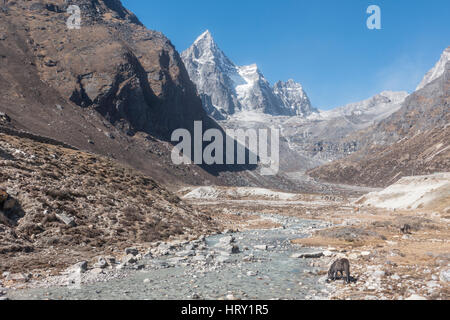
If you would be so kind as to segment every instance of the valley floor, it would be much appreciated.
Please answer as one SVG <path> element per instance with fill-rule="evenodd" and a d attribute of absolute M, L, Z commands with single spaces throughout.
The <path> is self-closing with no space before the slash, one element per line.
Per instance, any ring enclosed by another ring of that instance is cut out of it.
<path fill-rule="evenodd" d="M 179 196 L 201 214 L 211 217 L 226 232 L 216 235 L 206 236 L 194 241 L 175 241 L 170 244 L 158 243 L 149 247 L 147 253 L 136 257 L 137 262 L 103 269 L 91 268 L 82 276 L 80 288 L 74 289 L 67 286 L 67 275 L 22 285 L 22 290 L 7 290 L 7 296 L 14 299 L 246 299 L 449 299 L 450 235 L 449 224 L 450 212 L 430 210 L 389 210 L 358 206 L 350 199 L 325 195 L 289 194 L 254 188 L 218 188 L 205 187 L 182 189 Z M 351 274 L 355 281 L 348 285 L 341 280 L 328 283 L 326 279 L 328 269 L 332 262 L 341 257 L 349 258 L 351 265 Z M 411 225 L 411 234 L 403 234 L 399 229 L 406 224 Z M 35 288 L 23 290 L 26 286 Z"/>
<path fill-rule="evenodd" d="M 306 201 L 278 201 L 234 200 L 197 202 L 196 206 L 211 211 L 217 210 L 215 216 L 229 228 L 252 227 L 256 223 L 250 219 L 244 223 L 240 221 L 245 214 L 255 212 L 293 217 L 303 219 L 332 222 L 333 226 L 313 233 L 310 237 L 296 239 L 291 242 L 305 248 L 315 247 L 325 253 L 323 257 L 310 260 L 310 266 L 317 269 L 317 274 L 324 275 L 333 261 L 344 257 L 350 259 L 352 276 L 358 281 L 346 286 L 342 280 L 334 283 L 330 292 L 330 299 L 405 299 L 416 295 L 429 299 L 450 299 L 449 273 L 450 268 L 450 214 L 448 207 L 445 212 L 430 210 L 390 210 L 356 206 L 346 199 L 337 198 L 330 201 L 328 196 L 303 195 Z M 411 225 L 411 234 L 403 234 L 400 228 L 406 224 Z"/>

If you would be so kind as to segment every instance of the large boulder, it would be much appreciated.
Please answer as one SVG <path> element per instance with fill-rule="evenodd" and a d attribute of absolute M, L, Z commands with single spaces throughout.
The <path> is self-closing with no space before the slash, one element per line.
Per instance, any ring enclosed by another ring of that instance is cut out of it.
<path fill-rule="evenodd" d="M 126 248 L 125 250 L 125 254 L 128 255 L 137 256 L 139 253 L 138 249 L 137 249 L 133 247 L 129 247 L 131 248 Z"/>

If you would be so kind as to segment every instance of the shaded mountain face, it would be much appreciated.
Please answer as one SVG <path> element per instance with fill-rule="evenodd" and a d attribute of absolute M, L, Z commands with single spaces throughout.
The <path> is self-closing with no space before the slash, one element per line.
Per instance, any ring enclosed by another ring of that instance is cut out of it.
<path fill-rule="evenodd" d="M 256 111 L 272 115 L 307 115 L 315 111 L 312 107 L 310 102 L 301 85 L 291 80 L 286 83 L 280 82 L 273 88 L 255 64 L 246 66 L 237 66 L 225 55 L 214 40 L 210 32 L 206 31 L 194 42 L 192 46 L 182 53 L 182 58 L 191 79 L 196 85 L 199 94 L 202 98 L 204 108 L 210 115 L 219 120 L 223 120 L 229 116 L 244 111 Z"/>
<path fill-rule="evenodd" d="M 57 139 L 79 148 L 112 157 L 150 174 L 156 179 L 170 183 L 186 182 L 203 184 L 205 180 L 220 183 L 216 178 L 219 172 L 240 169 L 225 167 L 174 166 L 170 157 L 172 146 L 169 142 L 173 130 L 183 128 L 193 131 L 194 121 L 202 121 L 204 131 L 210 128 L 222 129 L 205 113 L 200 99 L 179 55 L 169 40 L 159 32 L 146 29 L 133 14 L 123 7 L 120 1 L 109 0 L 51 1 L 33 1 L 11 1 L 0 13 L 0 111 L 5 113 L 11 120 L 1 124 Z M 73 4 L 80 7 L 81 25 L 79 29 L 71 29 L 66 25 L 72 14 L 68 12 L 68 6 Z"/>
<path fill-rule="evenodd" d="M 387 118 L 368 128 L 353 135 L 362 146 L 361 150 L 349 157 L 310 171 L 311 176 L 333 182 L 383 187 L 393 183 L 405 176 L 431 173 L 450 170 L 450 115 L 449 111 L 450 99 L 450 62 L 446 62 L 443 74 L 406 98 L 400 109 Z M 433 70 L 437 69 L 441 62 Z"/>

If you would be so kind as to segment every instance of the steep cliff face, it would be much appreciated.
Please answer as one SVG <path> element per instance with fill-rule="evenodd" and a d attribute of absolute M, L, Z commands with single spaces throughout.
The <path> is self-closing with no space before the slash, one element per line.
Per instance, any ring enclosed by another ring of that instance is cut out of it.
<path fill-rule="evenodd" d="M 182 57 L 190 76 L 191 80 L 196 84 L 199 94 L 204 97 L 204 105 L 206 110 L 217 118 L 222 118 L 227 114 L 232 114 L 241 109 L 242 107 L 236 93 L 234 81 L 240 78 L 238 67 L 220 50 L 209 31 L 207 31 L 198 37 L 192 46 L 182 53 Z"/>
<path fill-rule="evenodd" d="M 450 63 L 446 63 L 442 74 L 406 98 L 399 110 L 384 120 L 364 130 L 353 134 L 363 148 L 349 157 L 313 170 L 309 173 L 314 177 L 334 182 L 383 187 L 393 183 L 405 176 L 431 173 L 450 170 L 450 83 Z"/>
<path fill-rule="evenodd" d="M 74 3 L 80 8 L 81 29 L 70 29 L 65 25 L 69 17 L 66 1 L 41 2 L 35 1 L 24 1 L 10 6 L 10 14 L 6 18 L 7 22 L 25 30 L 25 39 L 40 79 L 59 92 L 63 98 L 67 98 L 80 107 L 90 107 L 98 111 L 114 125 L 118 125 L 129 131 L 139 131 L 154 132 L 164 135 L 169 131 L 181 127 L 185 127 L 188 121 L 196 119 L 201 120 L 206 117 L 201 108 L 201 103 L 177 53 L 168 39 L 158 32 L 147 30 L 134 15 L 126 10 L 119 1 L 91 1 L 85 0 Z"/>
<path fill-rule="evenodd" d="M 83 149 L 110 156 L 152 174 L 155 178 L 167 181 L 184 181 L 202 183 L 205 179 L 214 181 L 214 177 L 196 167 L 175 167 L 170 160 L 171 145 L 167 143 L 174 129 L 183 128 L 191 130 L 195 120 L 203 121 L 204 130 L 218 126 L 206 113 L 180 57 L 169 40 L 160 33 L 146 29 L 132 13 L 127 10 L 117 0 L 39 1 L 11 1 L 0 13 L 0 85 L 2 89 L 0 96 L 0 111 L 5 113 L 12 119 L 7 125 L 57 139 Z M 79 6 L 81 23 L 79 28 L 68 28 L 68 22 L 74 22 L 73 11 L 69 10 L 70 5 Z"/>

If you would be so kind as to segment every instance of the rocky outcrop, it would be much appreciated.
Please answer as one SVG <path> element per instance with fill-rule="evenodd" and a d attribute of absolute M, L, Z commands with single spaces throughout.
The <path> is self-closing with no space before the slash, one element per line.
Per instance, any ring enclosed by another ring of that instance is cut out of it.
<path fill-rule="evenodd" d="M 11 121 L 11 119 L 6 113 L 0 112 L 0 122 L 4 124 L 9 124 Z"/>
<path fill-rule="evenodd" d="M 77 3 L 81 10 L 82 24 L 80 30 L 71 30 L 65 27 L 67 16 L 64 3 L 55 4 L 62 10 L 33 9 L 34 18 L 28 22 L 29 28 L 27 36 L 33 43 L 30 49 L 34 51 L 36 68 L 41 79 L 57 90 L 63 98 L 67 98 L 80 107 L 95 109 L 110 122 L 129 134 L 140 131 L 168 136 L 171 130 L 187 126 L 194 120 L 203 120 L 206 116 L 201 107 L 201 103 L 177 53 L 168 39 L 158 32 L 147 30 L 136 18 L 121 5 L 120 1 L 81 1 Z M 31 10 L 24 6 L 21 11 Z"/>

